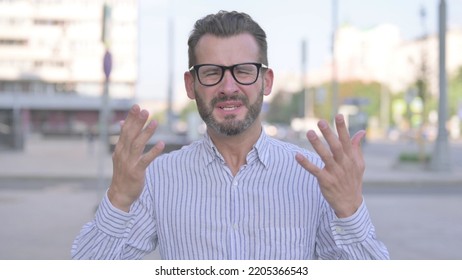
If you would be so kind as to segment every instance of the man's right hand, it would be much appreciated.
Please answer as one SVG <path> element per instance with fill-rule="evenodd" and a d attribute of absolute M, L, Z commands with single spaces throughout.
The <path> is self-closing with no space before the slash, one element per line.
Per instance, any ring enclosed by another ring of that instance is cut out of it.
<path fill-rule="evenodd" d="M 153 147 L 148 152 L 144 153 L 145 146 L 154 133 L 157 127 L 157 122 L 153 121 L 144 128 L 150 114 L 145 110 L 141 110 L 138 105 L 133 105 L 127 117 L 121 126 L 121 132 L 112 157 L 113 163 L 113 172 L 112 181 L 108 191 L 108 197 L 112 205 L 126 212 L 129 212 L 130 207 L 135 200 L 140 196 L 144 186 L 146 168 L 154 159 L 162 153 L 165 145 L 163 142 L 159 142 Z"/>

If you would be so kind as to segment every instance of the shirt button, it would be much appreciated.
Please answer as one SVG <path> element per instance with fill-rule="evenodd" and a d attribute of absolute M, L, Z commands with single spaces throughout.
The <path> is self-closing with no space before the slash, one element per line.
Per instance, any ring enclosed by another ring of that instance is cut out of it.
<path fill-rule="evenodd" d="M 236 187 L 238 186 L 238 182 L 237 181 L 233 181 L 233 186 Z"/>
<path fill-rule="evenodd" d="M 335 231 L 338 233 L 343 233 L 343 228 L 342 228 L 338 226 L 336 228 L 335 226 Z"/>
<path fill-rule="evenodd" d="M 234 224 L 233 226 L 234 230 L 237 230 L 239 228 L 238 224 Z"/>

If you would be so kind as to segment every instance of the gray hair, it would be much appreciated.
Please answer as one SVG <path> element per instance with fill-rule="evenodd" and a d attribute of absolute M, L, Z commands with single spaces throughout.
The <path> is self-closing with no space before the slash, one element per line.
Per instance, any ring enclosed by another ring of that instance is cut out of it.
<path fill-rule="evenodd" d="M 247 14 L 234 11 L 230 12 L 224 11 L 220 11 L 215 14 L 210 14 L 197 21 L 196 22 L 193 29 L 190 34 L 188 41 L 188 45 L 189 67 L 191 67 L 197 63 L 195 53 L 195 48 L 200 38 L 206 34 L 210 34 L 219 37 L 229 37 L 245 33 L 252 35 L 255 39 L 259 47 L 259 62 L 268 65 L 267 48 L 266 34 L 262 28 Z"/>

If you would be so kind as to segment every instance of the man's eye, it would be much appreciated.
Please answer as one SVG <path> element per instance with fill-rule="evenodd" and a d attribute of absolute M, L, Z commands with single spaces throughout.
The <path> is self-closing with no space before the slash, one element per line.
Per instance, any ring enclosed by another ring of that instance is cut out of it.
<path fill-rule="evenodd" d="M 243 69 L 239 69 L 235 72 L 237 72 L 237 74 L 242 75 L 247 75 L 252 74 L 250 70 Z"/>
<path fill-rule="evenodd" d="M 209 71 L 204 71 L 203 74 L 203 76 L 208 77 L 219 75 L 219 71 L 217 70 L 207 70 Z"/>
<path fill-rule="evenodd" d="M 251 67 L 243 66 L 239 67 L 236 67 L 235 69 L 235 73 L 239 75 L 252 75 L 255 71 L 255 69 Z"/>

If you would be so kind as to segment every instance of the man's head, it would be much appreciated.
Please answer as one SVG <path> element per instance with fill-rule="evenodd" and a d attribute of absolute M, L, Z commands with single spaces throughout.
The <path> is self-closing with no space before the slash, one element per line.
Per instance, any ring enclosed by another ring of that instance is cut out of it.
<path fill-rule="evenodd" d="M 248 15 L 244 13 L 221 11 L 217 13 L 208 15 L 196 22 L 188 40 L 189 68 L 198 63 L 197 62 L 195 51 L 196 46 L 202 36 L 206 34 L 210 34 L 219 37 L 229 37 L 243 33 L 247 33 L 253 36 L 259 47 L 259 61 L 264 64 L 268 65 L 267 47 L 266 34 L 262 28 Z"/>
<path fill-rule="evenodd" d="M 222 11 L 216 14 L 207 16 L 197 21 L 188 41 L 189 49 L 189 70 L 185 74 L 185 86 L 189 98 L 195 99 L 198 107 L 199 114 L 207 125 L 209 132 L 228 136 L 237 135 L 247 131 L 257 133 L 261 132 L 261 123 L 256 121 L 260 114 L 264 95 L 270 94 L 273 81 L 273 71 L 267 67 L 267 46 L 265 33 L 258 24 L 247 15 L 242 13 Z"/>

